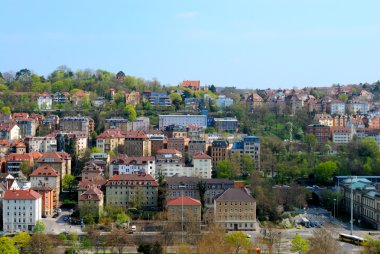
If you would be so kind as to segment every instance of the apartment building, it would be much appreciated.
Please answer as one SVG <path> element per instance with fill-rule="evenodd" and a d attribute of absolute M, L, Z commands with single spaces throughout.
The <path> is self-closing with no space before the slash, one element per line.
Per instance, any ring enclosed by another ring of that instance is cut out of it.
<path fill-rule="evenodd" d="M 141 99 L 140 93 L 135 91 L 133 91 L 129 93 L 125 93 L 125 104 L 128 105 L 133 105 L 135 106 L 140 103 Z"/>
<path fill-rule="evenodd" d="M 155 176 L 156 172 L 155 157 L 151 156 L 133 157 L 128 156 L 124 154 L 120 154 L 111 161 L 110 165 L 109 176 L 111 177 L 117 174 L 149 174 Z"/>
<path fill-rule="evenodd" d="M 169 107 L 172 105 L 171 102 L 170 98 L 167 94 L 166 92 L 150 92 L 148 96 L 148 100 L 153 107 Z"/>
<path fill-rule="evenodd" d="M 195 226 L 198 230 L 200 229 L 201 217 L 201 202 L 198 200 L 190 197 L 184 196 L 180 196 L 182 197 L 175 198 L 167 201 L 166 205 L 166 209 L 168 214 L 168 220 L 172 222 L 176 222 L 179 230 L 182 222 L 188 226 L 190 226 L 187 222 L 192 224 L 191 226 Z"/>
<path fill-rule="evenodd" d="M 236 132 L 238 128 L 238 121 L 236 118 L 226 117 L 224 118 L 214 118 L 214 126 L 218 131 L 223 132 Z"/>
<path fill-rule="evenodd" d="M 52 108 L 52 105 L 53 99 L 51 95 L 46 93 L 41 94 L 37 95 L 37 104 L 39 109 L 42 110 L 47 110 Z"/>
<path fill-rule="evenodd" d="M 30 152 L 38 152 L 42 153 L 49 152 L 57 151 L 57 141 L 55 137 L 48 136 L 46 137 L 28 137 L 24 140 L 27 146 L 27 151 Z"/>
<path fill-rule="evenodd" d="M 182 126 L 194 125 L 199 126 L 203 128 L 207 128 L 207 116 L 205 115 L 159 115 L 159 129 L 163 129 L 167 126 L 171 125 Z"/>
<path fill-rule="evenodd" d="M 206 154 L 202 153 L 200 153 L 192 156 L 192 167 L 186 167 L 185 172 L 186 170 L 187 176 L 199 176 L 200 178 L 209 179 L 211 178 L 212 170 L 212 158 Z"/>
<path fill-rule="evenodd" d="M 37 221 L 41 219 L 42 213 L 42 206 L 41 195 L 35 191 L 30 189 L 28 190 L 5 190 L 3 194 L 3 229 L 5 233 L 14 233 L 22 231 L 33 232 L 34 227 Z"/>
<path fill-rule="evenodd" d="M 43 166 L 49 166 L 51 167 L 57 172 L 60 179 L 58 180 L 62 183 L 63 179 L 66 174 L 71 174 L 71 156 L 68 154 L 64 152 L 47 152 L 42 155 L 37 161 L 37 165 L 38 167 Z"/>
<path fill-rule="evenodd" d="M 205 153 L 206 151 L 206 141 L 204 140 L 191 140 L 191 138 L 188 144 L 187 155 L 189 158 L 193 157 L 193 155 L 201 153 Z"/>
<path fill-rule="evenodd" d="M 162 149 L 158 151 L 157 150 L 156 161 L 156 176 L 161 175 L 166 176 L 164 177 L 176 175 L 177 174 L 182 175 L 183 173 L 183 166 L 182 155 L 178 150 L 172 149 Z"/>
<path fill-rule="evenodd" d="M 59 125 L 59 129 L 63 131 L 79 131 L 84 132 L 88 138 L 93 130 L 94 132 L 94 121 L 92 118 L 88 117 L 83 117 L 79 116 L 77 117 L 64 117 L 60 119 Z"/>
<path fill-rule="evenodd" d="M 189 140 L 188 138 L 168 138 L 167 141 L 167 149 L 173 149 L 178 151 L 182 154 L 182 158 L 183 162 L 185 162 Z"/>
<path fill-rule="evenodd" d="M 317 124 L 310 124 L 312 125 L 308 125 L 306 129 L 306 133 L 311 134 L 313 134 L 316 138 L 318 143 L 321 144 L 326 144 L 328 141 L 329 135 L 329 131 L 330 127 L 325 125 Z"/>
<path fill-rule="evenodd" d="M 219 196 L 214 200 L 214 205 L 213 209 L 214 215 L 214 222 L 219 225 L 223 227 L 227 230 L 239 230 L 252 231 L 256 230 L 256 202 L 254 198 L 244 189 L 238 188 L 228 189 Z"/>
<path fill-rule="evenodd" d="M 332 101 L 327 103 L 327 112 L 333 115 L 334 114 L 340 115 L 344 115 L 345 113 L 346 108 L 346 104 L 339 100 L 334 100 Z"/>
<path fill-rule="evenodd" d="M 95 187 L 92 187 L 87 190 L 80 195 L 78 201 L 78 207 L 81 214 L 81 216 L 90 216 L 99 218 L 101 215 L 103 211 L 104 203 L 104 199 L 103 192 L 99 189 Z"/>
<path fill-rule="evenodd" d="M 216 97 L 216 104 L 219 108 L 223 108 L 232 106 L 233 104 L 233 99 L 229 98 L 224 95 L 219 95 L 217 99 Z"/>
<path fill-rule="evenodd" d="M 212 142 L 211 149 L 211 154 L 213 166 L 213 168 L 216 168 L 218 162 L 229 158 L 230 149 L 229 148 L 229 142 L 225 140 L 216 140 Z"/>
<path fill-rule="evenodd" d="M 119 146 L 123 146 L 124 144 L 126 133 L 122 131 L 119 129 L 108 129 L 104 131 L 104 132 L 97 136 L 96 143 L 97 148 L 101 149 L 102 153 L 108 153 L 111 151 L 115 151 L 118 147 Z"/>
<path fill-rule="evenodd" d="M 334 124 L 333 117 L 329 114 L 316 114 L 314 118 L 314 121 L 319 124 L 329 126 L 331 127 L 335 125 Z"/>
<path fill-rule="evenodd" d="M 5 123 L 0 123 L 0 139 L 3 140 L 16 140 L 20 139 L 21 135 L 20 127 L 15 123 L 13 122 Z"/>
<path fill-rule="evenodd" d="M 26 163 L 30 168 L 33 167 L 34 163 L 34 161 L 33 157 L 29 154 L 17 154 L 13 153 L 6 156 L 6 163 L 7 173 L 11 174 L 16 177 L 20 176 L 22 174 L 20 166 L 22 163 Z"/>
<path fill-rule="evenodd" d="M 351 128 L 343 127 L 331 127 L 330 130 L 332 141 L 333 143 L 338 144 L 345 144 L 349 143 L 352 139 L 354 134 L 352 129 Z"/>
<path fill-rule="evenodd" d="M 121 175 L 114 175 L 107 181 L 106 188 L 106 205 L 118 206 L 126 208 L 151 208 L 157 206 L 158 190 L 159 183 L 150 175 L 148 174 L 125 174 Z"/>
<path fill-rule="evenodd" d="M 138 157 L 143 156 L 151 156 L 151 145 L 150 140 L 147 135 L 139 132 L 130 132 L 126 134 L 124 143 L 125 145 L 126 154 L 129 156 L 134 156 Z"/>
<path fill-rule="evenodd" d="M 46 188 L 51 188 L 52 190 L 52 197 L 51 199 L 53 208 L 57 208 L 59 204 L 60 188 L 61 183 L 60 180 L 59 176 L 56 170 L 50 166 L 45 165 L 47 166 L 41 166 L 35 169 L 30 175 L 30 180 L 32 188 L 36 188 L 36 191 L 42 188 L 41 191 L 45 192 Z M 47 194 L 45 195 L 49 195 L 51 194 Z"/>

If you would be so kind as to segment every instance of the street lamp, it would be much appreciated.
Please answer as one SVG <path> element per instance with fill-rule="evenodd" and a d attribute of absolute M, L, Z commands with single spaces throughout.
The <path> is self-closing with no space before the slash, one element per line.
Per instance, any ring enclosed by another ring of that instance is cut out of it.
<path fill-rule="evenodd" d="M 334 214 L 333 218 L 335 222 L 335 207 L 336 199 L 333 199 L 334 203 L 333 202 L 334 206 L 334 211 L 333 216 Z"/>
<path fill-rule="evenodd" d="M 184 229 L 184 222 L 183 207 L 184 209 L 183 204 L 183 200 L 184 198 L 183 193 L 183 189 L 187 187 L 182 183 L 180 183 L 179 187 L 181 190 L 181 242 L 183 245 Z"/>

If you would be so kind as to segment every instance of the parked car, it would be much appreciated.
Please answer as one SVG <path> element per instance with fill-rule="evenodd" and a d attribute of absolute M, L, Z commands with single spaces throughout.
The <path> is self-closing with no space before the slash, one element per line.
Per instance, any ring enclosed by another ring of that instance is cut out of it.
<path fill-rule="evenodd" d="M 54 213 L 52 217 L 52 218 L 56 218 L 60 215 L 58 213 Z"/>
<path fill-rule="evenodd" d="M 136 225 L 132 225 L 131 228 L 131 229 L 134 233 L 137 229 Z"/>

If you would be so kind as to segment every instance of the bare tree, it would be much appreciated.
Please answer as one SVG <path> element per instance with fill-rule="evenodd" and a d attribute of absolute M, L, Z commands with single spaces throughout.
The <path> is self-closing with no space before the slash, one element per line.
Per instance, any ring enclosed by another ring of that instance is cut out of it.
<path fill-rule="evenodd" d="M 211 225 L 209 229 L 209 232 L 203 235 L 198 241 L 196 247 L 197 253 L 202 254 L 222 254 L 227 253 L 230 248 L 227 244 L 225 240 L 225 230 L 222 228 L 215 225 Z"/>
<path fill-rule="evenodd" d="M 339 254 L 344 253 L 341 247 L 338 243 L 333 237 L 329 231 L 324 228 L 322 228 L 314 230 L 314 234 L 310 240 L 310 249 L 309 254 Z"/>

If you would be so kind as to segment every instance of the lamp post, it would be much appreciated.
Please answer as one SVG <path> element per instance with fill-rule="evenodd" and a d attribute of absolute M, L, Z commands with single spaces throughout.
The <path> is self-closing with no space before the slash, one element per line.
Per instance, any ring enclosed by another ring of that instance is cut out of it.
<path fill-rule="evenodd" d="M 181 190 L 181 242 L 183 245 L 184 231 L 184 218 L 183 209 L 184 211 L 183 202 L 183 197 L 184 199 L 183 193 L 183 189 L 186 187 L 182 182 L 179 186 L 179 187 Z"/>
<path fill-rule="evenodd" d="M 354 176 L 351 176 L 351 193 L 350 197 L 351 201 L 351 213 L 350 228 L 350 234 L 353 235 L 353 201 L 354 197 L 353 192 L 353 180 Z"/>
<path fill-rule="evenodd" d="M 335 220 L 335 207 L 336 199 L 333 199 L 334 203 L 333 201 L 334 206 L 333 209 L 334 211 L 333 216 L 334 222 Z"/>

